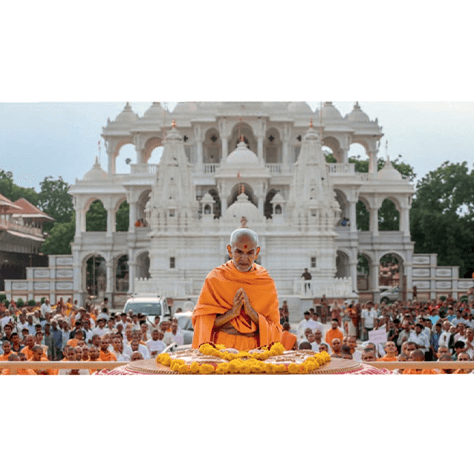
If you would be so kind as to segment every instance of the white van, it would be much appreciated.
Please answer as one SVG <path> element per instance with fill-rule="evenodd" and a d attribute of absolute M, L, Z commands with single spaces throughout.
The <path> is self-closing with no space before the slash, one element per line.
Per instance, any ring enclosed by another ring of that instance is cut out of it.
<path fill-rule="evenodd" d="M 147 318 L 150 322 L 154 323 L 155 316 L 160 316 L 160 320 L 166 319 L 170 319 L 171 317 L 170 309 L 167 303 L 167 298 L 158 296 L 146 295 L 134 295 L 128 299 L 123 308 L 123 312 L 128 314 L 131 309 L 135 315 L 136 314 L 140 313 L 147 316 Z"/>

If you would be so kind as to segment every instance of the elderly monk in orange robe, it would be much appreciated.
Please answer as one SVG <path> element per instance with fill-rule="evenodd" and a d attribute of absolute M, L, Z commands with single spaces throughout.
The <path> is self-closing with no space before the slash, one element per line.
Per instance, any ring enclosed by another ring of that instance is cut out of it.
<path fill-rule="evenodd" d="M 278 298 L 274 282 L 266 270 L 255 262 L 260 252 L 257 234 L 249 229 L 241 227 L 232 233 L 227 250 L 231 260 L 211 271 L 206 278 L 192 317 L 194 329 L 193 348 L 198 348 L 201 343 L 211 342 L 240 350 L 247 350 L 281 340 L 281 330 Z"/>

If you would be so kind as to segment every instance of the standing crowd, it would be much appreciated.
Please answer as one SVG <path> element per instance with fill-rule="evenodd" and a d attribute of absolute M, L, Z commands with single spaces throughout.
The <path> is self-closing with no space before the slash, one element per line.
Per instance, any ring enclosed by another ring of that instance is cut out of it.
<path fill-rule="evenodd" d="M 312 308 L 304 313 L 304 318 L 298 325 L 295 332 L 291 330 L 287 308 L 280 308 L 280 316 L 284 331 L 282 341 L 287 350 L 294 349 L 309 349 L 317 352 L 325 350 L 334 358 L 352 359 L 360 362 L 383 361 L 474 361 L 474 289 L 470 288 L 467 299 L 455 301 L 450 294 L 445 300 L 432 300 L 428 302 L 412 301 L 398 301 L 392 304 L 367 302 L 361 304 L 354 301 L 342 304 L 334 301 L 331 305 L 323 298 L 317 312 Z M 405 374 L 472 373 L 470 369 L 402 369 L 394 372 Z M 386 332 L 386 343 L 369 342 L 369 333 L 374 330 Z"/>
<path fill-rule="evenodd" d="M 0 361 L 20 361 L 25 360 L 38 361 L 130 361 L 154 358 L 168 346 L 174 343 L 182 346 L 183 340 L 182 332 L 176 320 L 161 320 L 157 315 L 151 323 L 145 315 L 130 313 L 109 314 L 106 298 L 100 306 L 87 305 L 79 308 L 69 299 L 65 304 L 61 298 L 53 308 L 46 298 L 41 307 L 29 312 L 25 309 L 19 310 L 13 305 L 0 305 L 0 334 L 1 340 Z M 45 375 L 88 375 L 94 372 L 85 369 L 71 370 L 23 370 L 19 369 L 18 373 Z M 9 369 L 4 369 L 1 374 L 10 374 Z"/>

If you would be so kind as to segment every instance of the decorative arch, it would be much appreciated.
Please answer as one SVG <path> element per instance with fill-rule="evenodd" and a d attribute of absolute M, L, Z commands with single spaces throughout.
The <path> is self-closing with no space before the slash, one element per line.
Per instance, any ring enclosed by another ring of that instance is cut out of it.
<path fill-rule="evenodd" d="M 157 136 L 158 137 L 153 137 L 147 140 L 143 149 L 142 155 L 143 157 L 143 161 L 144 163 L 148 163 L 152 154 L 153 150 L 157 149 L 155 148 L 163 147 L 163 141 L 161 137 Z"/>
<path fill-rule="evenodd" d="M 212 127 L 206 131 L 203 144 L 203 162 L 209 164 L 220 163 L 221 159 L 222 159 L 221 155 L 222 147 L 221 139 L 219 131 L 214 127 Z"/>
<path fill-rule="evenodd" d="M 365 197 L 359 195 L 358 203 L 357 201 L 356 206 L 356 214 L 357 230 L 364 231 L 370 231 L 370 211 L 371 205 Z"/>
<path fill-rule="evenodd" d="M 83 286 L 86 290 L 89 296 L 94 296 L 100 298 L 104 298 L 107 284 L 107 269 L 106 262 L 107 260 L 106 255 L 99 251 L 88 253 L 82 260 L 81 265 Z"/>
<path fill-rule="evenodd" d="M 129 227 L 130 207 L 125 197 L 121 197 L 117 202 L 114 209 L 115 217 L 115 232 L 124 232 L 128 231 Z"/>
<path fill-rule="evenodd" d="M 351 277 L 349 264 L 350 262 L 350 251 L 343 249 L 338 249 L 336 253 L 336 278 Z"/>
<path fill-rule="evenodd" d="M 326 137 L 324 137 L 322 141 L 322 146 L 326 146 L 327 147 L 331 150 L 334 157 L 338 163 L 342 163 L 343 159 L 342 154 L 341 145 L 339 141 L 336 137 L 330 136 Z"/>
<path fill-rule="evenodd" d="M 271 202 L 274 197 L 278 192 L 279 191 L 273 188 L 272 188 L 267 193 L 264 205 L 264 214 L 267 219 L 273 218 L 272 217 L 274 211 Z"/>
<path fill-rule="evenodd" d="M 258 143 L 255 137 L 253 130 L 251 126 L 245 122 L 239 122 L 234 125 L 229 140 L 229 148 L 228 146 L 229 153 L 233 151 L 237 146 L 240 140 L 239 130 L 241 130 L 241 134 L 244 136 L 244 140 L 248 147 L 256 154 L 258 153 Z"/>
<path fill-rule="evenodd" d="M 107 211 L 101 199 L 97 198 L 92 198 L 86 206 L 86 232 L 107 232 Z"/>
<path fill-rule="evenodd" d="M 207 191 L 213 198 L 215 202 L 214 207 L 214 218 L 218 219 L 221 215 L 221 201 L 217 190 L 213 188 L 212 188 Z"/>
<path fill-rule="evenodd" d="M 398 286 L 400 291 L 400 296 L 403 290 L 405 281 L 404 274 L 405 256 L 399 252 L 390 250 L 382 253 L 381 254 L 378 260 L 380 265 L 379 270 L 379 285 L 386 286 Z"/>
<path fill-rule="evenodd" d="M 398 200 L 390 196 L 386 196 L 383 200 L 382 204 L 378 212 L 378 227 L 380 231 L 400 231 L 400 204 Z"/>
<path fill-rule="evenodd" d="M 370 279 L 373 266 L 371 264 L 374 260 L 373 255 L 370 255 L 370 252 L 360 251 L 357 256 L 357 287 L 358 291 L 365 291 L 370 290 Z"/>
<path fill-rule="evenodd" d="M 136 271 L 137 278 L 150 278 L 150 262 L 149 251 L 145 250 L 140 250 L 137 254 L 135 259 L 137 264 Z"/>
<path fill-rule="evenodd" d="M 279 131 L 274 127 L 272 127 L 266 131 L 264 143 L 264 159 L 266 163 L 281 163 L 282 159 L 282 143 Z"/>
<path fill-rule="evenodd" d="M 248 197 L 250 202 L 251 202 L 258 207 L 258 200 L 254 193 L 253 189 L 249 184 L 245 183 L 237 183 L 232 189 L 227 200 L 228 207 L 234 203 L 237 199 L 238 195 L 242 193 L 242 187 L 243 185 L 244 192 Z"/>
<path fill-rule="evenodd" d="M 146 218 L 145 209 L 147 203 L 151 196 L 151 189 L 145 189 L 140 195 L 138 199 L 137 206 L 137 219 L 142 219 L 142 222 L 146 225 L 144 226 L 148 226 L 148 222 Z"/>
<path fill-rule="evenodd" d="M 115 291 L 119 293 L 125 293 L 129 291 L 129 257 L 127 253 L 122 253 L 114 257 L 114 263 Z"/>
<path fill-rule="evenodd" d="M 354 145 L 359 145 L 363 147 L 365 152 L 365 156 L 360 158 L 367 159 L 368 159 L 369 150 L 369 146 L 367 141 L 362 138 L 358 137 L 354 137 L 351 141 L 349 148 L 349 156 L 353 156 L 351 152 L 351 146 Z"/>
<path fill-rule="evenodd" d="M 347 197 L 345 193 L 341 190 L 335 187 L 334 191 L 336 200 L 338 202 L 341 209 L 341 213 L 340 218 L 337 224 L 339 226 L 345 217 L 347 220 L 349 217 L 349 205 Z"/>

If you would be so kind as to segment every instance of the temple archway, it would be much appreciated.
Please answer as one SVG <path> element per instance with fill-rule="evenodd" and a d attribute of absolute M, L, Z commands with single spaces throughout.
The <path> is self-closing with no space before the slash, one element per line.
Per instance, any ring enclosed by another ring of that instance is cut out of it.
<path fill-rule="evenodd" d="M 98 199 L 91 202 L 86 212 L 86 232 L 107 232 L 107 212 L 102 202 Z"/>
<path fill-rule="evenodd" d="M 128 292 L 129 288 L 129 274 L 128 255 L 122 255 L 116 259 L 115 270 L 115 291 L 119 293 L 124 293 Z"/>
<path fill-rule="evenodd" d="M 337 249 L 336 256 L 336 278 L 350 277 L 350 259 L 349 255 L 345 252 Z"/>
<path fill-rule="evenodd" d="M 232 189 L 230 193 L 229 197 L 227 201 L 229 207 L 236 201 L 238 196 L 243 192 L 247 195 L 250 201 L 256 206 L 258 206 L 258 200 L 254 193 L 253 189 L 249 184 L 245 183 L 237 183 Z"/>
<path fill-rule="evenodd" d="M 105 295 L 107 280 L 107 271 L 105 258 L 99 254 L 94 254 L 84 259 L 85 263 L 83 263 L 85 288 L 89 297 L 102 299 Z"/>
<path fill-rule="evenodd" d="M 379 283 L 379 287 L 385 287 L 398 288 L 398 300 L 404 300 L 404 295 L 406 291 L 404 273 L 404 260 L 400 254 L 394 252 L 390 252 L 383 255 L 379 260 L 380 265 L 378 281 Z M 385 298 L 382 294 L 381 301 L 392 301 L 391 299 Z"/>
<path fill-rule="evenodd" d="M 399 231 L 400 227 L 400 213 L 394 200 L 390 198 L 386 198 L 383 202 L 378 212 L 378 225 L 379 231 Z"/>
<path fill-rule="evenodd" d="M 137 278 L 144 278 L 149 279 L 150 277 L 150 262 L 149 253 L 150 252 L 146 251 L 141 253 L 137 256 Z"/>
<path fill-rule="evenodd" d="M 228 149 L 230 154 L 236 148 L 240 140 L 240 134 L 244 136 L 244 141 L 249 148 L 256 154 L 258 153 L 258 149 L 257 141 L 254 135 L 253 130 L 250 125 L 244 122 L 240 123 L 240 122 L 233 127 L 231 135 L 229 139 L 229 145 Z"/>
<path fill-rule="evenodd" d="M 277 193 L 278 191 L 274 189 L 272 189 L 267 193 L 264 205 L 264 214 L 267 219 L 271 219 L 274 211 L 273 206 L 271 203 L 272 200 Z"/>
<path fill-rule="evenodd" d="M 116 223 L 116 227 L 115 232 L 124 232 L 128 231 L 129 227 L 129 223 L 130 207 L 125 198 L 116 208 L 115 219 Z"/>

